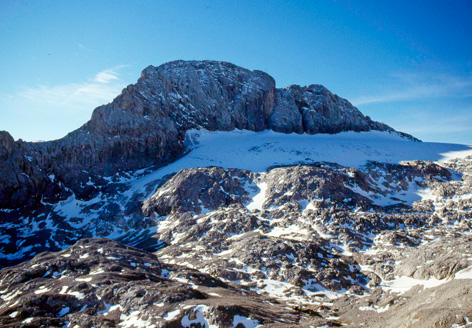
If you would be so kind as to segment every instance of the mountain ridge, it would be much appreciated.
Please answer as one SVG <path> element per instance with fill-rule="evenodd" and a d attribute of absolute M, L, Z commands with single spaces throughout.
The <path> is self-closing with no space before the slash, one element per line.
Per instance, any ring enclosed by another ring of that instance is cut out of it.
<path fill-rule="evenodd" d="M 173 161 L 184 153 L 183 143 L 186 131 L 197 128 L 224 131 L 236 129 L 245 129 L 253 131 L 271 130 L 284 133 L 336 133 L 344 131 L 365 131 L 374 130 L 397 132 L 383 123 L 372 121 L 346 100 L 339 97 L 320 85 L 312 85 L 305 87 L 294 85 L 281 89 L 275 87 L 275 80 L 269 75 L 261 71 L 251 71 L 227 62 L 209 61 L 186 61 L 178 60 L 155 67 L 151 65 L 144 69 L 136 84 L 129 85 L 111 103 L 97 107 L 93 112 L 91 119 L 78 129 L 57 140 L 33 143 L 20 140 L 16 141 L 5 131 L 0 136 L 2 169 L 0 169 L 0 193 L 9 196 L 0 201 L 0 207 L 13 208 L 20 206 L 37 204 L 42 196 L 56 202 L 70 195 L 69 189 L 86 197 L 91 191 L 85 190 L 77 183 L 88 178 L 88 173 L 111 175 L 118 171 L 142 168 L 151 165 L 161 166 Z M 55 181 L 49 178 L 52 174 L 56 177 Z"/>

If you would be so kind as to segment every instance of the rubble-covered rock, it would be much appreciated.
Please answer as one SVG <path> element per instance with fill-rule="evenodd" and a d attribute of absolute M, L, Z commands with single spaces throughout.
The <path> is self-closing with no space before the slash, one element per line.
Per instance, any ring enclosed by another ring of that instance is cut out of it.
<path fill-rule="evenodd" d="M 232 286 L 201 272 L 173 265 L 162 264 L 156 256 L 118 243 L 107 239 L 83 239 L 71 247 L 58 253 L 44 253 L 25 263 L 1 270 L 0 277 L 2 288 L 0 292 L 0 324 L 4 327 L 36 327 L 40 326 L 55 327 L 71 326 L 86 327 L 94 326 L 105 327 L 123 326 L 136 327 L 144 324 L 148 327 L 161 327 L 190 326 L 191 322 L 202 325 L 207 321 L 221 327 L 234 327 L 233 323 L 269 324 L 279 322 L 294 324 L 300 320 L 296 313 L 277 305 L 264 309 L 257 306 L 268 300 L 253 293 L 247 293 L 236 286 Z"/>

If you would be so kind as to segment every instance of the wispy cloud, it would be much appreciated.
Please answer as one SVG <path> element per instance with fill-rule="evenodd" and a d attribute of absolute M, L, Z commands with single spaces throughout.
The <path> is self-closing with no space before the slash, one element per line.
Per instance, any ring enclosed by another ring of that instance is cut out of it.
<path fill-rule="evenodd" d="M 376 93 L 368 95 L 362 95 L 352 99 L 352 103 L 356 106 L 373 103 L 379 103 L 434 98 L 459 98 L 472 97 L 472 77 L 461 77 L 445 74 L 422 74 L 396 73 L 391 75 L 393 82 L 383 87 Z"/>
<path fill-rule="evenodd" d="M 106 70 L 101 72 L 96 75 L 94 81 L 98 82 L 99 83 L 108 83 L 113 80 L 117 80 L 118 78 L 118 73 L 112 70 Z"/>
<path fill-rule="evenodd" d="M 98 73 L 87 81 L 80 83 L 71 83 L 63 85 L 50 86 L 44 85 L 40 85 L 36 87 L 30 87 L 22 89 L 13 97 L 18 101 L 22 100 L 33 103 L 37 107 L 48 107 L 52 110 L 58 109 L 62 110 L 75 111 L 85 110 L 89 111 L 98 106 L 109 102 L 121 92 L 126 83 L 120 79 L 119 70 L 126 66 L 122 65 L 114 68 L 104 70 Z"/>

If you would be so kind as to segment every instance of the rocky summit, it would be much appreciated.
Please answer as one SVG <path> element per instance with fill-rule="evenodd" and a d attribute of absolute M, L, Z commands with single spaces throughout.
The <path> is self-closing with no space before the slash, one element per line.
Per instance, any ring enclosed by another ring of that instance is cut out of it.
<path fill-rule="evenodd" d="M 43 197 L 56 201 L 66 198 L 73 192 L 85 198 L 95 191 L 80 184 L 91 175 L 103 174 L 110 175 L 119 171 L 141 168 L 152 165 L 161 166 L 174 160 L 185 152 L 184 141 L 186 132 L 191 129 L 206 129 L 212 131 L 227 131 L 235 129 L 258 131 L 269 129 L 277 132 L 318 133 L 334 133 L 344 131 L 367 131 L 371 130 L 394 131 L 390 127 L 374 121 L 363 115 L 347 101 L 333 94 L 321 85 L 312 85 L 308 87 L 292 86 L 285 89 L 276 89 L 274 78 L 260 71 L 250 71 L 229 63 L 209 61 L 175 61 L 156 67 L 150 66 L 145 69 L 137 83 L 129 86 L 111 103 L 95 109 L 89 122 L 61 139 L 47 142 L 31 143 L 16 141 L 6 132 L 1 132 L 0 137 L 0 189 L 1 194 L 0 207 L 15 208 L 26 205 L 37 205 Z"/>
<path fill-rule="evenodd" d="M 276 87 L 274 79 L 262 71 L 252 71 L 221 61 L 177 61 L 145 69 L 137 83 L 127 87 L 112 103 L 95 108 L 91 120 L 60 140 L 32 143 L 14 139 L 6 132 L 0 132 L 0 297 L 0 325 L 6 327 L 336 327 L 471 327 L 472 249 L 471 221 L 472 197 L 472 148 L 464 145 L 428 143 L 374 121 L 321 85 Z"/>

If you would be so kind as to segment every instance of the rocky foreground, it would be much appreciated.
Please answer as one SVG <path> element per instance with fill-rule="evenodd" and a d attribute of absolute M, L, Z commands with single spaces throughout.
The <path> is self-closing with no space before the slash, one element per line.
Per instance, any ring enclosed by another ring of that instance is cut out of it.
<path fill-rule="evenodd" d="M 156 256 L 134 248 L 128 247 L 108 239 L 84 239 L 67 250 L 57 253 L 43 253 L 28 263 L 3 270 L 0 275 L 2 286 L 8 286 L 2 293 L 0 320 L 2 327 L 117 327 L 167 327 L 216 325 L 220 327 L 233 327 L 238 325 L 253 326 L 262 323 L 298 323 L 301 318 L 300 313 L 288 309 L 268 298 L 249 291 L 245 291 L 234 284 L 229 284 L 198 271 L 180 266 L 161 263 Z M 271 304 L 266 309 L 263 304 Z"/>
<path fill-rule="evenodd" d="M 153 254 L 105 239 L 84 239 L 60 253 L 42 253 L 30 261 L 0 271 L 1 291 L 0 319 L 3 326 L 158 327 L 253 327 L 261 325 L 270 327 L 321 326 L 379 327 L 467 327 L 472 313 L 470 290 L 472 286 L 472 237 L 470 231 L 472 159 L 439 164 L 418 161 L 393 164 L 371 163 L 363 171 L 328 163 L 273 168 L 264 173 L 214 167 L 182 170 L 164 183 L 143 204 L 143 212 L 158 223 L 156 237 L 167 245 Z M 424 197 L 412 202 L 408 193 L 414 186 L 422 188 Z M 386 205 L 393 199 L 400 200 L 396 205 Z"/>

